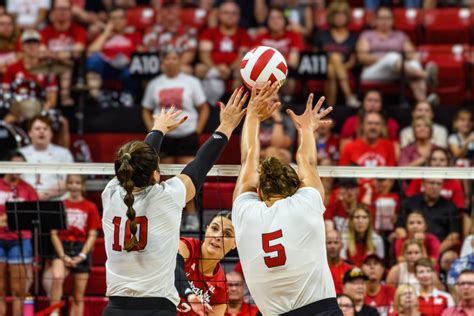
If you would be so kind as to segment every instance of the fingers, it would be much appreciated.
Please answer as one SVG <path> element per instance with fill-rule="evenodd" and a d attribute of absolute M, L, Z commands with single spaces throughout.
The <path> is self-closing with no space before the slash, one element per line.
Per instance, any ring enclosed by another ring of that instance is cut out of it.
<path fill-rule="evenodd" d="M 238 109 L 242 109 L 242 108 L 246 102 L 248 98 L 249 93 L 247 91 L 242 98 L 241 98 L 239 103 L 238 104 Z"/>
<path fill-rule="evenodd" d="M 238 104 L 242 97 L 242 93 L 244 92 L 244 88 L 242 86 L 238 91 L 232 103 L 230 103 L 231 105 Z"/>
<path fill-rule="evenodd" d="M 236 88 L 233 93 L 229 99 L 228 104 L 233 104 L 234 100 L 236 96 L 239 92 L 241 89 L 242 91 L 242 87 L 240 88 Z"/>
<path fill-rule="evenodd" d="M 325 98 L 323 95 L 318 101 L 314 110 L 317 114 L 318 113 L 321 107 L 324 102 Z"/>
<path fill-rule="evenodd" d="M 296 127 L 298 128 L 300 124 L 299 123 L 297 119 L 297 117 L 295 113 L 290 109 L 288 109 L 287 112 L 288 115 L 292 121 L 295 126 Z"/>
<path fill-rule="evenodd" d="M 212 306 L 210 306 L 207 302 L 206 304 L 205 302 L 204 307 L 206 311 L 206 312 L 210 313 L 208 312 L 213 312 L 213 310 Z"/>
<path fill-rule="evenodd" d="M 277 102 L 275 103 L 270 106 L 269 107 L 269 115 L 273 114 L 273 111 L 274 113 L 277 109 L 278 111 L 281 105 L 281 102 Z"/>
<path fill-rule="evenodd" d="M 313 102 L 314 96 L 313 92 L 312 94 L 311 92 L 310 95 L 309 95 L 307 100 L 306 107 L 305 111 L 311 111 L 312 109 Z"/>
<path fill-rule="evenodd" d="M 319 114 L 319 118 L 321 119 L 325 117 L 331 112 L 332 112 L 333 108 L 332 106 L 325 109 L 325 110 L 320 113 Z"/>
<path fill-rule="evenodd" d="M 253 100 L 254 100 L 257 95 L 257 88 L 254 86 L 251 90 L 251 95 L 250 99 Z"/>

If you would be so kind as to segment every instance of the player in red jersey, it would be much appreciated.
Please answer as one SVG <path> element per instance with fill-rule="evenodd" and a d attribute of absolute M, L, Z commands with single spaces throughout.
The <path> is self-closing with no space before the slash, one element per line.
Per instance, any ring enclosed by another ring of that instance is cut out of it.
<path fill-rule="evenodd" d="M 71 271 L 74 275 L 74 284 L 73 299 L 71 307 L 71 315 L 83 315 L 84 311 L 84 295 L 89 275 L 91 264 L 91 257 L 90 253 L 93 247 L 97 237 L 98 231 L 101 227 L 101 222 L 97 206 L 92 202 L 84 198 L 83 193 L 85 189 L 85 179 L 79 175 L 69 175 L 66 180 L 66 184 L 69 196 L 64 202 L 66 214 L 67 229 L 58 231 L 56 230 L 51 230 L 51 240 L 56 253 L 52 262 L 52 281 L 49 295 L 52 306 L 61 300 L 63 289 L 63 283 L 65 279 Z M 50 277 L 51 274 L 47 273 L 45 277 Z"/>
<path fill-rule="evenodd" d="M 23 300 L 27 292 L 28 285 L 32 281 L 26 276 L 31 274 L 31 264 L 33 260 L 32 242 L 31 241 L 32 236 L 30 231 L 12 232 L 8 230 L 7 223 L 7 216 L 5 212 L 5 203 L 11 201 L 34 201 L 39 199 L 37 194 L 34 188 L 20 178 L 20 175 L 14 174 L 6 174 L 0 180 L 0 297 L 6 297 L 6 283 L 8 279 L 5 274 L 8 264 L 9 284 L 10 292 L 13 297 L 12 310 L 12 315 L 22 315 Z M 8 153 L 4 158 L 5 161 L 19 162 L 26 162 L 24 157 L 20 152 L 14 151 Z M 5 300 L 0 299 L 0 315 L 6 315 L 6 307 Z"/>
<path fill-rule="evenodd" d="M 224 211 L 217 214 L 211 221 L 206 230 L 204 242 L 197 239 L 181 237 L 179 248 L 179 253 L 184 259 L 184 271 L 189 282 L 192 293 L 199 297 L 202 303 L 211 306 L 209 315 L 218 316 L 218 315 L 224 316 L 227 306 L 227 291 L 225 273 L 219 262 L 229 251 L 236 248 L 234 236 L 234 230 L 231 220 L 231 213 L 228 211 Z M 183 297 L 181 300 L 180 305 L 178 305 L 178 315 L 194 316 L 197 315 Z"/>

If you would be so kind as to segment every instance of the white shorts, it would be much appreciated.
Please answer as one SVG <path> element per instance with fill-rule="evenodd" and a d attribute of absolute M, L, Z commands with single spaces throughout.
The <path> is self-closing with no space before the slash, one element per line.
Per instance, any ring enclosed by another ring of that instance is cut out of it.
<path fill-rule="evenodd" d="M 402 57 L 400 53 L 396 52 L 390 52 L 385 55 L 375 63 L 371 65 L 364 68 L 362 72 L 361 77 L 362 81 L 370 81 L 385 82 L 396 81 L 400 76 L 399 72 L 396 71 L 396 63 L 400 61 Z M 405 64 L 415 69 L 422 70 L 422 67 L 419 61 L 415 60 L 411 60 L 409 61 L 405 61 Z"/>

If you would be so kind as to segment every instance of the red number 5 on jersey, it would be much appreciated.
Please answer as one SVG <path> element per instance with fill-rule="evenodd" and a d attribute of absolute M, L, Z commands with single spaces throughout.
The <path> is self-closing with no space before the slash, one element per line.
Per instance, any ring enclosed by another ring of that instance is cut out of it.
<path fill-rule="evenodd" d="M 265 253 L 269 254 L 270 253 L 275 252 L 278 254 L 275 256 L 264 256 L 264 262 L 268 268 L 272 268 L 285 265 L 286 261 L 286 255 L 284 246 L 280 243 L 276 243 L 272 245 L 270 243 L 275 240 L 283 237 L 282 229 L 269 233 L 262 234 L 262 247 Z"/>
<path fill-rule="evenodd" d="M 139 237 L 138 241 L 141 249 L 144 249 L 147 243 L 147 239 L 148 221 L 146 216 L 139 216 L 135 218 L 135 223 L 137 224 L 139 231 Z M 114 242 L 111 248 L 115 251 L 122 251 L 122 247 L 119 240 L 120 232 L 120 226 L 122 218 L 117 216 L 113 218 L 114 230 Z M 125 232 L 124 236 L 123 245 L 127 244 L 131 238 L 131 235 L 128 218 L 125 224 Z"/>

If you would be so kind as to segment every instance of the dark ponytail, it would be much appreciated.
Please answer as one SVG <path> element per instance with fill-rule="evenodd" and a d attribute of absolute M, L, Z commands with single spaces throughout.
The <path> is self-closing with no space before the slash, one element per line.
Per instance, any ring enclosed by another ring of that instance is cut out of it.
<path fill-rule="evenodd" d="M 124 202 L 127 207 L 126 215 L 129 221 L 129 226 L 132 237 L 127 243 L 124 248 L 127 252 L 142 250 L 136 235 L 137 231 L 137 225 L 135 222 L 136 212 L 133 207 L 134 201 L 133 189 L 145 187 L 154 183 L 153 174 L 154 170 L 159 171 L 158 164 L 158 156 L 156 152 L 152 147 L 145 143 L 135 141 L 123 145 L 120 149 L 115 160 L 115 173 L 121 185 L 125 190 Z"/>

